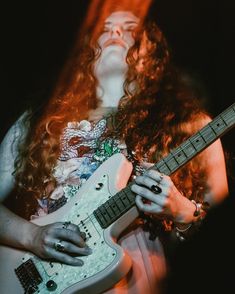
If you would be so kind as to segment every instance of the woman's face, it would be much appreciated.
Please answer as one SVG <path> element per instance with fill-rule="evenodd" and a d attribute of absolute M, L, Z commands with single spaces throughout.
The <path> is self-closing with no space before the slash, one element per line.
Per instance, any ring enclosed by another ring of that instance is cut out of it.
<path fill-rule="evenodd" d="M 139 20 L 132 12 L 126 11 L 118 11 L 113 13 L 105 20 L 103 30 L 98 40 L 98 43 L 103 51 L 109 46 L 118 47 L 122 47 L 125 49 L 129 49 L 134 43 L 133 32 L 139 24 Z"/>
<path fill-rule="evenodd" d="M 139 19 L 132 12 L 126 11 L 118 11 L 114 12 L 106 18 L 101 34 L 98 39 L 98 43 L 101 48 L 101 54 L 97 63 L 97 67 L 95 71 L 101 74 L 106 71 L 110 69 L 115 69 L 126 70 L 127 67 L 126 60 L 127 53 L 129 49 L 134 43 L 135 41 L 133 36 L 133 32 L 139 24 Z"/>

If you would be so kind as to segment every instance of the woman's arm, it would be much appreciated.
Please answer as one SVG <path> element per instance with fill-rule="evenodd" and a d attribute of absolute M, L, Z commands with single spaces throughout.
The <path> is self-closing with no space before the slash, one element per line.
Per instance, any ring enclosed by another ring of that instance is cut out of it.
<path fill-rule="evenodd" d="M 206 173 L 207 178 L 208 192 L 203 199 L 212 205 L 220 203 L 229 193 L 228 188 L 228 184 L 226 170 L 225 158 L 222 146 L 220 139 L 219 139 L 201 153 L 201 162 L 202 166 Z"/>
<path fill-rule="evenodd" d="M 27 131 L 22 123 L 23 115 L 9 130 L 1 143 L 0 148 L 0 202 L 4 201 L 12 191 L 14 187 L 14 178 L 13 174 L 14 170 L 14 163 L 18 153 L 18 146 L 20 142 L 24 138 Z M 0 243 L 7 244 L 15 247 L 27 249 L 28 238 L 29 236 L 27 232 L 30 232 L 35 226 L 34 224 L 22 219 L 7 209 L 4 205 L 0 203 L 0 218 L 1 222 L 0 231 Z"/>
<path fill-rule="evenodd" d="M 71 224 L 66 224 L 58 222 L 44 226 L 39 226 L 28 221 L 18 216 L 5 207 L 1 202 L 0 205 L 0 243 L 10 246 L 24 249 L 32 252 L 36 255 L 44 259 L 51 258 L 70 265 L 82 265 L 83 261 L 74 256 L 91 254 L 90 250 L 86 245 L 84 241 L 85 237 L 84 233 L 80 232 L 78 226 Z M 13 175 L 14 167 L 14 163 L 18 153 L 18 145 L 24 137 L 26 131 L 20 118 L 10 129 L 3 140 L 0 146 L 0 202 L 4 201 L 13 190 L 15 184 Z M 61 251 L 54 245 L 59 244 Z"/>

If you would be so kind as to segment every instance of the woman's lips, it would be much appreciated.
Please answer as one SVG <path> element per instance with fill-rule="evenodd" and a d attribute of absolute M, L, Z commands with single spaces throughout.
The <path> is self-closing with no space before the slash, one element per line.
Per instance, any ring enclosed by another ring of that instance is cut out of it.
<path fill-rule="evenodd" d="M 126 44 L 122 41 L 124 40 L 118 39 L 111 39 L 107 40 L 104 44 L 104 48 L 105 48 L 111 45 L 117 45 L 122 47 L 126 49 Z"/>

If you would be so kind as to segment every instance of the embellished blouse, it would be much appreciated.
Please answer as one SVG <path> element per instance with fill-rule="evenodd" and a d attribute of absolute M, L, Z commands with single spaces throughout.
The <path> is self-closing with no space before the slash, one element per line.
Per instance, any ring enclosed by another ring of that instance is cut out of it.
<path fill-rule="evenodd" d="M 57 186 L 48 199 L 44 198 L 38 201 L 39 206 L 36 214 L 31 217 L 32 219 L 53 212 L 70 200 L 78 191 L 81 186 L 86 182 L 93 173 L 103 162 L 116 153 L 122 153 L 126 155 L 126 144 L 119 141 L 119 140 L 112 138 L 108 138 L 104 136 L 107 129 L 107 119 L 101 119 L 100 121 L 92 123 L 86 120 L 82 120 L 81 122 L 70 122 L 64 130 L 61 139 L 61 153 L 54 171 L 54 176 L 57 182 Z"/>

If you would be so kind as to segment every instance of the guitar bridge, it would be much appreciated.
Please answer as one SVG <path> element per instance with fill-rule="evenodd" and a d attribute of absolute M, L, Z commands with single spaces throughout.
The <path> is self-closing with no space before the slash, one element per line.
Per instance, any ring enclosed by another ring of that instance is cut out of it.
<path fill-rule="evenodd" d="M 26 262 L 22 263 L 19 267 L 15 269 L 15 272 L 21 284 L 25 291 L 25 294 L 31 294 L 35 293 L 38 289 L 38 286 L 43 280 L 34 263 L 32 259 L 28 259 Z"/>

